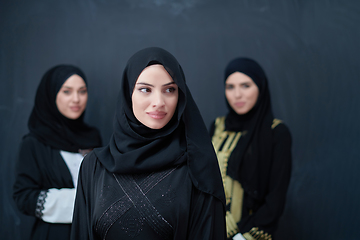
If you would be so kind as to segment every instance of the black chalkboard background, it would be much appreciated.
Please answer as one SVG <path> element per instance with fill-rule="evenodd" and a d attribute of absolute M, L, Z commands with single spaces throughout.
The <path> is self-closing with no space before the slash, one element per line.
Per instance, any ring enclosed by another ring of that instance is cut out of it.
<path fill-rule="evenodd" d="M 358 228 L 360 221 L 360 102 L 359 98 L 360 82 L 360 1 L 351 0 L 161 0 L 0 0 L 0 149 L 0 239 L 26 240 L 32 218 L 19 214 L 12 199 L 12 185 L 14 181 L 14 167 L 21 138 L 27 131 L 27 121 L 34 102 L 35 92 L 42 75 L 51 67 L 60 63 L 68 63 L 76 65 L 83 69 L 88 78 L 90 99 L 86 113 L 87 122 L 98 127 L 106 144 L 111 136 L 113 115 L 122 72 L 128 58 L 137 51 L 147 46 L 159 46 L 173 53 L 182 65 L 191 91 L 208 127 L 215 117 L 226 113 L 223 84 L 223 69 L 230 60 L 238 56 L 246 56 L 256 59 L 264 68 L 269 78 L 274 115 L 287 123 L 293 135 L 293 171 L 285 209 L 277 234 L 278 240 L 360 239 Z"/>

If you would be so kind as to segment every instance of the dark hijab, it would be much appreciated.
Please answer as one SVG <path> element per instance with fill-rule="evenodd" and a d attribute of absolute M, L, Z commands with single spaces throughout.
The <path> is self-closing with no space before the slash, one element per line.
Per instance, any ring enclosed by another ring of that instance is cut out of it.
<path fill-rule="evenodd" d="M 122 174 L 149 173 L 163 169 L 174 167 L 181 164 L 187 164 L 192 181 L 195 187 L 220 199 L 224 203 L 224 195 L 221 177 L 215 153 L 202 118 L 186 84 L 184 74 L 180 65 L 173 55 L 160 48 L 153 47 L 141 50 L 133 55 L 129 60 L 123 74 L 115 117 L 113 135 L 108 146 L 94 151 L 99 160 L 109 172 Z M 161 129 L 150 129 L 139 122 L 133 114 L 131 96 L 136 82 L 141 72 L 148 66 L 154 64 L 162 64 L 179 88 L 179 96 L 177 108 L 171 121 Z"/>
<path fill-rule="evenodd" d="M 90 149 L 101 146 L 101 139 L 98 130 L 87 125 L 83 122 L 84 112 L 77 120 L 68 119 L 60 113 L 56 105 L 56 100 L 57 94 L 66 80 L 70 77 L 75 74 L 79 75 L 84 81 L 86 84 L 86 79 L 84 73 L 79 68 L 69 65 L 58 65 L 47 71 L 43 77 L 38 87 L 35 99 L 35 103 L 32 112 L 28 121 L 28 126 L 31 135 L 32 135 L 45 144 L 57 149 L 72 152 L 79 152 L 80 149 Z"/>
<path fill-rule="evenodd" d="M 267 80 L 265 73 L 259 64 L 252 59 L 244 58 L 238 58 L 231 61 L 226 68 L 225 73 L 225 81 L 233 72 L 240 72 L 245 74 L 253 80 L 259 89 L 259 95 L 255 106 L 247 113 L 243 115 L 238 115 L 230 106 L 227 101 L 229 111 L 225 121 L 225 128 L 229 131 L 243 131 L 243 135 L 240 139 L 236 147 L 229 158 L 227 174 L 234 179 L 238 180 L 246 191 L 255 198 L 262 198 L 266 191 L 266 184 L 269 176 L 269 171 L 271 162 L 272 146 L 272 131 L 271 127 L 273 118 L 270 99 L 270 95 Z"/>

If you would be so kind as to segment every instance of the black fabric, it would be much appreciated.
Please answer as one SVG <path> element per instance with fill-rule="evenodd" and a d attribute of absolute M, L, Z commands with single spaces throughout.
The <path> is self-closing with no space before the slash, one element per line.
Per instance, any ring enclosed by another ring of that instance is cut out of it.
<path fill-rule="evenodd" d="M 48 240 L 46 239 L 62 240 L 69 239 L 71 227 L 71 224 L 55 224 L 44 222 L 39 218 L 35 218 L 35 209 L 40 191 L 52 188 L 74 188 L 72 177 L 67 167 L 58 150 L 51 147 L 39 141 L 31 135 L 26 135 L 22 140 L 20 147 L 17 164 L 16 165 L 16 178 L 13 189 L 13 198 L 19 210 L 24 214 L 31 216 L 33 216 L 35 221 L 32 230 L 30 239 L 39 240 Z"/>
<path fill-rule="evenodd" d="M 217 240 L 225 240 L 225 220 L 223 203 L 215 197 L 199 190 L 193 186 L 188 167 L 185 162 L 174 168 L 143 174 L 130 174 L 143 193 L 138 196 L 132 196 L 135 200 L 135 205 L 123 191 L 116 179 L 124 174 L 110 173 L 100 162 L 93 151 L 85 157 L 81 166 L 78 183 L 71 235 L 71 240 L 95 240 L 130 239 L 134 240 L 141 239 L 154 240 L 170 238 L 163 238 L 143 219 L 153 212 L 141 204 L 136 204 L 137 200 L 145 196 L 159 215 L 165 219 L 173 229 L 171 239 L 176 240 L 196 239 Z M 145 212 L 144 216 L 138 212 Z"/>
<path fill-rule="evenodd" d="M 253 60 L 246 58 L 236 58 L 229 63 L 225 70 L 225 81 L 233 72 L 240 72 L 245 74 L 251 78 L 259 88 L 259 94 L 258 99 L 254 107 L 247 113 L 243 115 L 239 115 L 232 109 L 228 103 L 229 112 L 226 117 L 225 124 L 225 129 L 231 131 L 243 131 L 243 135 L 236 146 L 231 155 L 228 163 L 227 174 L 234 179 L 239 181 L 242 185 L 245 191 L 253 197 L 259 199 L 263 197 L 267 189 L 266 189 L 269 176 L 269 171 L 271 162 L 272 146 L 272 132 L 271 128 L 273 117 L 271 106 L 269 89 L 266 76 L 260 65 Z"/>
<path fill-rule="evenodd" d="M 172 225 L 168 223 L 155 207 L 153 203 L 149 200 L 147 195 L 143 191 L 143 189 L 139 187 L 139 184 L 135 181 L 135 177 L 131 175 L 127 174 L 117 175 L 113 174 L 119 184 L 121 188 L 131 202 L 134 207 L 137 211 L 141 218 L 145 222 L 163 239 L 171 239 L 174 233 Z M 163 180 L 161 173 L 158 173 L 159 175 L 156 180 L 159 182 Z M 168 192 L 164 191 L 162 193 L 157 195 L 164 195 Z M 168 172 L 171 174 L 172 170 L 171 168 Z M 167 201 L 171 201 L 174 199 L 167 199 Z"/>
<path fill-rule="evenodd" d="M 70 77 L 75 74 L 79 75 L 86 82 L 86 78 L 83 72 L 77 67 L 69 65 L 59 65 L 52 68 L 45 73 L 38 87 L 34 106 L 28 122 L 28 126 L 30 133 L 40 141 L 56 149 L 59 149 L 71 152 L 79 152 L 79 149 L 89 149 L 101 146 L 101 138 L 98 130 L 85 124 L 83 120 L 84 112 L 77 120 L 68 119 L 60 113 L 56 105 L 56 98 L 57 94 L 66 80 Z"/>
<path fill-rule="evenodd" d="M 109 172 L 121 174 L 140 173 L 147 173 L 175 166 L 186 162 L 189 169 L 191 178 L 195 187 L 204 192 L 213 195 L 225 203 L 225 200 L 221 178 L 216 156 L 202 118 L 186 84 L 184 74 L 180 65 L 176 59 L 168 52 L 160 48 L 153 47 L 141 50 L 132 56 L 129 60 L 123 74 L 114 123 L 114 132 L 109 144 L 106 148 L 95 149 L 94 152 L 101 162 Z M 177 85 L 179 90 L 179 96 L 177 109 L 171 121 L 164 128 L 157 130 L 151 129 L 141 124 L 135 117 L 132 111 L 131 96 L 134 87 L 138 77 L 143 70 L 148 66 L 155 63 L 158 63 L 164 66 Z"/>
<path fill-rule="evenodd" d="M 57 224 L 44 222 L 41 218 L 35 217 L 35 211 L 40 191 L 55 188 L 59 189 L 66 188 L 74 188 L 73 180 L 70 172 L 65 162 L 60 154 L 60 150 L 72 152 L 79 152 L 79 149 L 88 150 L 101 145 L 100 133 L 94 128 L 88 127 L 83 121 L 83 114 L 78 120 L 71 120 L 64 117 L 58 110 L 56 104 L 56 95 L 63 84 L 68 78 L 74 74 L 78 74 L 86 81 L 85 77 L 81 70 L 73 66 L 65 65 L 59 65 L 49 70 L 44 76 L 38 88 L 35 100 L 35 104 L 29 120 L 28 125 L 30 132 L 24 136 L 21 142 L 16 167 L 16 178 L 13 189 L 13 198 L 20 212 L 34 217 L 34 223 L 30 239 L 43 240 L 49 239 L 60 240 L 70 239 L 71 224 Z"/>
<path fill-rule="evenodd" d="M 261 183 L 267 186 L 265 196 L 261 199 L 252 197 L 248 192 L 244 192 L 242 216 L 241 221 L 237 224 L 241 233 L 249 232 L 253 227 L 257 227 L 265 232 L 273 235 L 277 228 L 279 220 L 283 212 L 285 206 L 286 196 L 291 174 L 291 149 L 292 141 L 290 132 L 285 124 L 281 123 L 273 129 L 271 136 L 272 140 L 273 151 L 271 155 L 271 164 L 269 170 L 269 176 L 267 180 L 268 181 Z"/>
<path fill-rule="evenodd" d="M 236 132 L 242 131 L 243 133 L 229 158 L 227 173 L 230 177 L 240 182 L 244 190 L 244 195 L 242 205 L 242 214 L 240 222 L 237 223 L 240 233 L 249 232 L 254 226 L 267 233 L 273 234 L 276 230 L 279 219 L 283 212 L 291 173 L 291 149 L 292 141 L 290 132 L 286 125 L 281 123 L 272 130 L 273 116 L 271 109 L 270 96 L 268 86 L 267 79 L 263 70 L 255 61 L 247 58 L 237 58 L 230 62 L 225 71 L 225 82 L 229 75 L 235 72 L 241 72 L 249 76 L 255 82 L 259 89 L 259 96 L 257 102 L 252 110 L 244 115 L 239 115 L 232 109 L 228 103 L 229 112 L 226 117 L 225 122 L 225 130 Z M 210 133 L 212 137 L 215 129 L 215 121 L 210 128 Z"/>

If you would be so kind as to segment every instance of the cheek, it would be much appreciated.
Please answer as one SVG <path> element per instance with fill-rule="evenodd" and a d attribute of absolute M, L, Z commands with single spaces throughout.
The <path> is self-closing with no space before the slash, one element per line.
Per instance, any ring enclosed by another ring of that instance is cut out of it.
<path fill-rule="evenodd" d="M 88 95 L 86 94 L 87 95 L 83 95 L 82 100 L 85 106 L 87 103 L 88 99 Z"/>
<path fill-rule="evenodd" d="M 225 92 L 225 96 L 228 102 L 230 103 L 231 101 L 231 92 L 227 90 Z"/>
<path fill-rule="evenodd" d="M 252 94 L 253 101 L 256 103 L 257 99 L 258 99 L 259 93 L 258 89 L 255 89 Z"/>
<path fill-rule="evenodd" d="M 58 95 L 56 99 L 56 105 L 60 111 L 60 109 L 64 109 L 66 105 L 66 103 L 67 101 L 65 96 L 63 95 Z"/>
<path fill-rule="evenodd" d="M 170 105 L 172 113 L 174 113 L 176 109 L 178 101 L 179 100 L 176 99 L 172 100 Z"/>
<path fill-rule="evenodd" d="M 133 94 L 132 97 L 132 107 L 134 115 L 138 115 L 135 113 L 140 113 L 145 107 L 143 106 L 146 106 L 146 99 L 140 98 L 142 97 L 137 94 Z"/>

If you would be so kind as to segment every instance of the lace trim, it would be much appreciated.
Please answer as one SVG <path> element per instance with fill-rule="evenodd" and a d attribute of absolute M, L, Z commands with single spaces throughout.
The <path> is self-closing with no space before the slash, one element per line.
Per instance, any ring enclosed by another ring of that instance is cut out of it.
<path fill-rule="evenodd" d="M 40 191 L 37 201 L 35 211 L 35 216 L 39 218 L 41 218 L 43 215 L 42 211 L 44 210 L 45 198 L 46 200 L 48 190 L 43 190 L 41 191 Z"/>
<path fill-rule="evenodd" d="M 271 235 L 267 233 L 262 230 L 258 230 L 260 229 L 257 227 L 253 227 L 250 231 L 243 234 L 244 238 L 248 240 L 272 240 L 272 236 Z"/>

